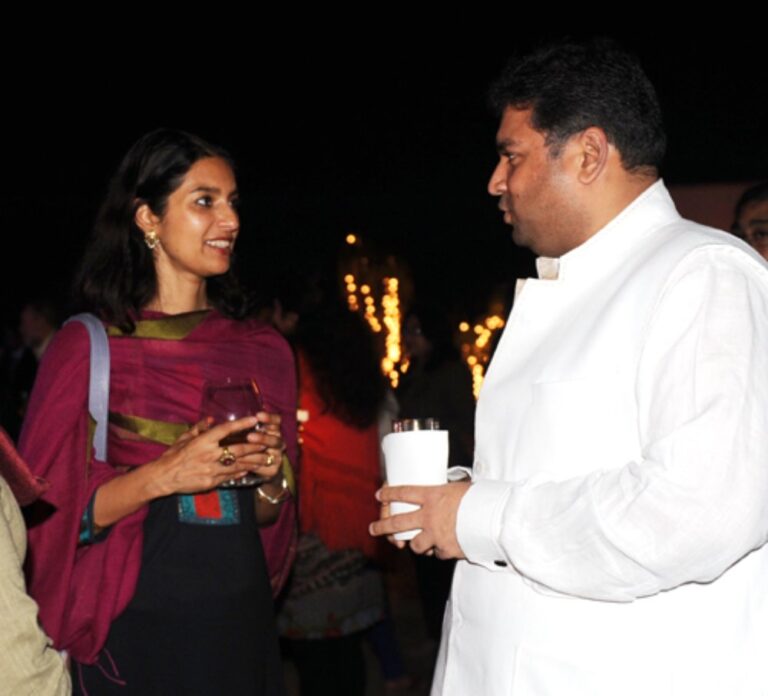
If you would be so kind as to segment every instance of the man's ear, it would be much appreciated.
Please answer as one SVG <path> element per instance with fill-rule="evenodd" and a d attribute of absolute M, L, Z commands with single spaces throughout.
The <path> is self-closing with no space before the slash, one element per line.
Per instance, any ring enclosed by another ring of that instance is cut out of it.
<path fill-rule="evenodd" d="M 596 127 L 589 127 L 576 136 L 576 141 L 580 156 L 577 175 L 580 183 L 588 185 L 595 181 L 605 169 L 608 161 L 610 145 L 603 129 Z"/>
<path fill-rule="evenodd" d="M 147 203 L 140 204 L 135 213 L 134 220 L 139 229 L 145 234 L 148 234 L 154 231 L 160 221 L 159 217 L 153 212 Z"/>

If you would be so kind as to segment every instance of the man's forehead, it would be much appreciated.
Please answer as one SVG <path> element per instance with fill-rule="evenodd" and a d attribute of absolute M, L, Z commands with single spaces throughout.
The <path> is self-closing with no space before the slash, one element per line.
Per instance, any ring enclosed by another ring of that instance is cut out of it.
<path fill-rule="evenodd" d="M 538 135 L 541 138 L 545 138 L 543 134 L 533 128 L 531 121 L 532 110 L 529 108 L 517 108 L 510 106 L 504 110 L 496 136 L 497 146 L 502 147 L 520 144 Z"/>
<path fill-rule="evenodd" d="M 742 225 L 759 224 L 768 224 L 768 200 L 763 200 L 761 201 L 755 201 L 745 206 L 741 214 L 740 222 Z"/>

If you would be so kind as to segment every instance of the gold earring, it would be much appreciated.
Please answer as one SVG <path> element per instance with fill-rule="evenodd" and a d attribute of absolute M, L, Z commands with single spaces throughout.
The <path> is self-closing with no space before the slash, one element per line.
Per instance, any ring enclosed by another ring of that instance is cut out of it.
<path fill-rule="evenodd" d="M 153 230 L 144 235 L 144 239 L 145 243 L 150 250 L 154 250 L 159 243 L 159 239 L 155 231 Z"/>

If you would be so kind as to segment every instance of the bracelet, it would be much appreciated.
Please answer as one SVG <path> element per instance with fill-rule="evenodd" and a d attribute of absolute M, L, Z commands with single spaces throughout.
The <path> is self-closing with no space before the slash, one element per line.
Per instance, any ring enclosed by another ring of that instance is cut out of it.
<path fill-rule="evenodd" d="M 290 495 L 290 491 L 288 489 L 288 484 L 287 479 L 283 477 L 281 486 L 281 490 L 276 496 L 272 496 L 262 490 L 260 485 L 256 490 L 259 497 L 273 505 L 276 505 L 282 502 Z"/>

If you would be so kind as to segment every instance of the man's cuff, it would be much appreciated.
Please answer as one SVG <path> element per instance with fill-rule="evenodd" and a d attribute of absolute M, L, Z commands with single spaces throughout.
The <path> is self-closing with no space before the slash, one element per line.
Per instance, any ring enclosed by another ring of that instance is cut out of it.
<path fill-rule="evenodd" d="M 461 500 L 457 515 L 457 539 L 462 550 L 468 561 L 496 570 L 504 569 L 510 565 L 498 541 L 500 536 L 503 511 L 514 485 L 506 481 L 488 480 L 478 480 L 471 485 Z"/>

